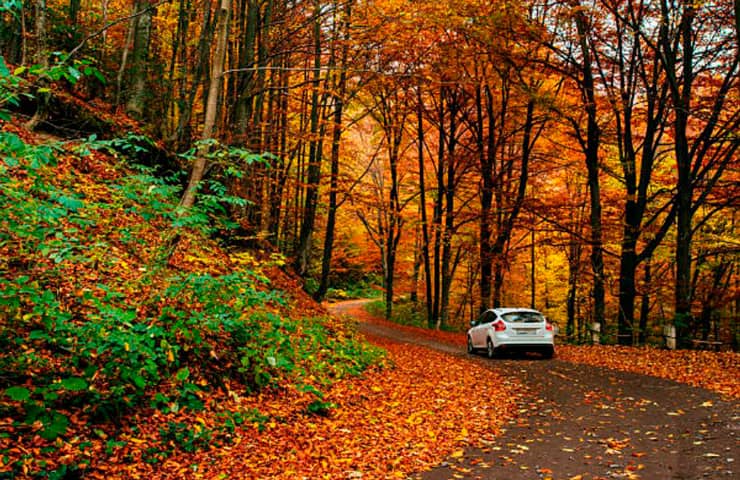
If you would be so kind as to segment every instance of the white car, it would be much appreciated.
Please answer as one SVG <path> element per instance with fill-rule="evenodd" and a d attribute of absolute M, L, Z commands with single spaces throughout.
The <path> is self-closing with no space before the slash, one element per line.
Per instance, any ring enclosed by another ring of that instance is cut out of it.
<path fill-rule="evenodd" d="M 487 310 L 476 320 L 471 323 L 471 327 L 467 333 L 467 349 L 470 354 L 484 348 L 488 357 L 492 358 L 503 352 L 514 351 L 539 351 L 546 358 L 552 358 L 555 352 L 554 345 L 555 328 L 539 311 L 526 308 L 497 308 Z"/>

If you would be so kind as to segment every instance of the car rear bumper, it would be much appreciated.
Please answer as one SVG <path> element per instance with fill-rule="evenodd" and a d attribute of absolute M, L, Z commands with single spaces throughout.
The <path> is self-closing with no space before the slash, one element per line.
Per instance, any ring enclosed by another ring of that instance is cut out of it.
<path fill-rule="evenodd" d="M 535 343 L 532 342 L 528 343 L 504 343 L 495 345 L 496 350 L 515 351 L 554 351 L 554 344 L 551 342 L 547 342 Z"/>
<path fill-rule="evenodd" d="M 528 346 L 537 347 L 554 346 L 554 336 L 551 334 L 543 335 L 513 335 L 507 332 L 501 332 L 494 335 L 494 344 L 496 347 L 511 346 L 519 346 L 524 347 Z"/>

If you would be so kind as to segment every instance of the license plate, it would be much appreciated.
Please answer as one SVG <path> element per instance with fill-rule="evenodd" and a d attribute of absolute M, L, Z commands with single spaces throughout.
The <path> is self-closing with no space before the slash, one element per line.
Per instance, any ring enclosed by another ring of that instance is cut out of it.
<path fill-rule="evenodd" d="M 533 335 L 537 332 L 534 330 L 530 330 L 518 329 L 516 330 L 518 335 Z"/>

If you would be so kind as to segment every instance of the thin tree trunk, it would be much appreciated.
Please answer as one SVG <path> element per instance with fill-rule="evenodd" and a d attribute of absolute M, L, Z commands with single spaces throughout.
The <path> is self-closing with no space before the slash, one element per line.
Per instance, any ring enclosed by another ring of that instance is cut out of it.
<path fill-rule="evenodd" d="M 645 345 L 647 337 L 647 328 L 650 306 L 650 296 L 649 289 L 652 283 L 652 271 L 650 258 L 645 262 L 644 273 L 644 290 L 642 294 L 640 313 L 638 341 L 640 345 Z"/>
<path fill-rule="evenodd" d="M 207 0 L 204 7 L 205 13 L 203 23 L 198 43 L 198 55 L 192 79 L 192 84 L 188 94 L 185 96 L 185 90 L 182 91 L 182 98 L 188 98 L 182 101 L 181 108 L 177 126 L 172 139 L 179 150 L 185 150 L 189 148 L 192 140 L 191 129 L 190 123 L 196 96 L 203 77 L 207 74 L 210 52 L 210 37 L 213 31 L 213 26 L 211 20 L 211 0 Z"/>
<path fill-rule="evenodd" d="M 121 62 L 118 71 L 116 79 L 116 90 L 115 103 L 116 107 L 120 105 L 123 92 L 123 83 L 128 61 L 131 46 L 133 42 L 136 27 L 136 23 L 138 19 L 137 14 L 138 3 L 134 4 L 132 15 L 134 16 L 130 20 L 125 43 L 121 58 Z"/>
<path fill-rule="evenodd" d="M 535 309 L 536 307 L 536 259 L 535 236 L 535 225 L 533 224 L 531 229 L 530 236 L 530 265 L 531 263 L 530 280 L 531 289 L 530 296 L 530 308 Z"/>
<path fill-rule="evenodd" d="M 46 0 L 36 0 L 35 7 L 36 22 L 35 23 L 36 45 L 35 60 L 37 64 L 45 68 L 48 67 L 47 28 L 47 9 Z M 33 116 L 26 124 L 26 128 L 33 131 L 39 124 L 45 120 L 48 114 L 49 92 L 42 91 L 47 87 L 47 82 L 41 81 L 38 89 L 36 93 L 37 108 Z"/>
<path fill-rule="evenodd" d="M 270 198 L 271 204 L 269 232 L 274 241 L 275 246 L 280 246 L 280 224 L 282 209 L 283 192 L 285 191 L 285 182 L 287 174 L 287 169 L 285 163 L 285 159 L 288 155 L 287 149 L 288 133 L 288 96 L 286 92 L 288 87 L 288 75 L 285 69 L 289 66 L 287 58 L 282 58 L 280 65 L 287 67 L 280 70 L 278 83 L 279 88 L 278 111 L 276 125 L 279 137 L 278 143 L 279 143 L 276 154 L 279 160 L 274 168 L 274 174 L 272 186 L 273 188 Z"/>
<path fill-rule="evenodd" d="M 239 54 L 238 68 L 243 71 L 238 72 L 238 96 L 235 109 L 236 138 L 248 144 L 248 135 L 252 114 L 254 89 L 253 80 L 256 74 L 252 68 L 255 62 L 255 52 L 257 40 L 259 17 L 259 3 L 255 0 L 246 0 L 246 14 L 242 44 Z"/>
<path fill-rule="evenodd" d="M 351 18 L 352 2 L 347 2 L 343 23 L 343 36 L 344 42 L 342 49 L 340 63 L 341 72 L 336 87 L 332 136 L 329 206 L 322 261 L 322 269 L 319 287 L 313 298 L 320 300 L 324 298 L 328 289 L 336 221 L 338 180 L 339 175 L 340 145 L 342 133 L 342 120 L 344 104 L 344 96 L 346 92 L 346 69 L 349 52 L 349 30 Z"/>
<path fill-rule="evenodd" d="M 587 124 L 585 157 L 590 199 L 591 251 L 591 265 L 593 276 L 592 296 L 593 300 L 593 320 L 602 325 L 602 332 L 605 331 L 605 282 L 604 271 L 600 182 L 599 178 L 600 164 L 599 158 L 600 130 L 597 121 L 596 95 L 592 70 L 592 54 L 588 39 L 588 21 L 583 10 L 575 11 L 575 16 L 579 42 L 583 59 L 581 67 L 582 77 L 581 81 L 586 104 Z"/>
<path fill-rule="evenodd" d="M 320 82 L 321 56 L 321 7 L 319 1 L 314 0 L 314 26 L 313 30 L 314 50 L 313 54 L 314 58 L 312 84 L 313 84 L 310 119 L 310 139 L 308 172 L 303 217 L 300 231 L 298 248 L 296 256 L 296 268 L 300 276 L 305 276 L 308 272 L 318 199 L 318 192 L 321 175 L 322 143 L 319 137 L 321 112 L 320 100 L 323 96 L 319 96 Z"/>
<path fill-rule="evenodd" d="M 445 207 L 445 222 L 442 249 L 442 284 L 440 313 L 437 328 L 445 328 L 448 322 L 450 295 L 454 270 L 451 265 L 452 259 L 452 238 L 454 231 L 454 211 L 456 166 L 454 161 L 457 142 L 457 114 L 460 108 L 456 94 L 450 101 L 449 113 L 450 113 L 448 138 L 447 143 L 447 160 L 446 183 L 444 191 Z"/>
<path fill-rule="evenodd" d="M 230 8 L 230 0 L 221 0 L 217 20 L 217 37 L 207 99 L 202 139 L 206 140 L 214 138 L 214 134 L 219 98 L 222 82 L 223 71 L 228 40 Z M 200 149 L 194 161 L 187 187 L 180 202 L 180 206 L 185 209 L 191 208 L 194 204 L 198 187 L 206 168 L 206 152 Z"/>
<path fill-rule="evenodd" d="M 479 249 L 481 276 L 479 281 L 480 295 L 480 313 L 491 307 L 492 293 L 493 258 L 492 243 L 492 216 L 494 181 L 495 144 L 495 119 L 490 97 L 490 90 L 486 85 L 486 110 L 484 115 L 483 100 L 483 93 L 479 87 L 476 92 L 477 130 L 476 134 L 479 152 L 479 158 L 481 174 L 481 213 L 479 233 Z M 488 117 L 488 134 L 484 145 L 484 116 Z"/>
<path fill-rule="evenodd" d="M 175 73 L 178 69 L 184 73 L 185 69 L 184 60 L 186 59 L 184 54 L 187 46 L 187 35 L 189 24 L 188 16 L 190 8 L 189 1 L 186 6 L 186 0 L 180 0 L 178 10 L 178 21 L 172 45 L 172 51 L 167 79 L 167 89 L 164 102 L 166 111 L 164 117 L 168 122 L 162 122 L 159 126 L 162 131 L 170 130 L 171 131 L 176 130 L 172 126 L 171 120 L 178 113 L 177 104 L 182 102 L 185 97 L 182 77 L 177 82 L 175 79 Z M 174 95 L 179 92 L 179 97 L 175 100 Z"/>
<path fill-rule="evenodd" d="M 692 322 L 691 311 L 691 269 L 692 209 L 693 187 L 691 175 L 691 157 L 688 138 L 688 122 L 693 80 L 693 66 L 692 25 L 695 12 L 693 5 L 685 1 L 677 35 L 682 47 L 680 60 L 668 37 L 668 25 L 661 25 L 661 41 L 664 58 L 668 58 L 666 66 L 669 78 L 674 82 L 671 91 L 674 108 L 674 150 L 677 168 L 677 192 L 676 196 L 677 212 L 676 253 L 675 324 L 679 346 L 687 346 L 690 326 Z M 661 5 L 664 22 L 669 21 L 670 9 L 664 0 Z M 683 85 L 679 88 L 677 62 L 682 62 Z"/>
<path fill-rule="evenodd" d="M 81 4 L 81 0 L 70 0 L 68 9 L 69 19 L 70 24 L 76 29 L 78 25 L 78 17 L 80 10 Z"/>
<path fill-rule="evenodd" d="M 445 188 L 444 175 L 446 162 L 445 157 L 445 147 L 446 137 L 444 125 L 445 111 L 444 105 L 445 101 L 445 93 L 446 87 L 442 86 L 440 89 L 440 103 L 438 107 L 438 156 L 436 182 L 436 191 L 433 215 L 434 243 L 433 286 L 433 312 L 432 317 L 435 327 L 439 326 L 440 317 L 441 275 L 441 252 L 443 229 L 442 223 L 444 195 Z"/>
<path fill-rule="evenodd" d="M 576 334 L 576 318 L 577 298 L 579 274 L 579 270 L 581 259 L 581 245 L 580 241 L 576 236 L 571 234 L 570 236 L 568 262 L 569 260 L 568 283 L 568 288 L 566 304 L 567 313 L 566 336 L 567 340 L 572 340 Z"/>
<path fill-rule="evenodd" d="M 433 326 L 432 279 L 431 274 L 430 251 L 429 252 L 430 243 L 426 204 L 425 168 L 424 159 L 424 142 L 423 113 L 424 109 L 421 86 L 420 84 L 417 90 L 417 120 L 418 154 L 419 188 L 420 195 L 419 206 L 421 219 L 422 241 L 421 247 L 424 267 L 426 317 L 428 326 Z"/>

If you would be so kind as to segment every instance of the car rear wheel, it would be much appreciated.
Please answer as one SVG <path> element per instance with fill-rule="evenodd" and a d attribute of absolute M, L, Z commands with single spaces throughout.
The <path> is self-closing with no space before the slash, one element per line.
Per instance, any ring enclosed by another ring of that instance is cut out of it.
<path fill-rule="evenodd" d="M 491 359 L 496 357 L 496 351 L 493 344 L 492 340 L 488 337 L 486 344 L 487 342 L 486 349 L 487 357 Z"/>
<path fill-rule="evenodd" d="M 543 358 L 548 359 L 552 359 L 554 355 L 554 348 L 552 347 L 550 347 L 542 351 L 542 354 Z"/>
<path fill-rule="evenodd" d="M 475 349 L 473 344 L 472 339 L 469 335 L 467 338 L 467 353 L 469 354 L 473 354 L 475 353 Z"/>

